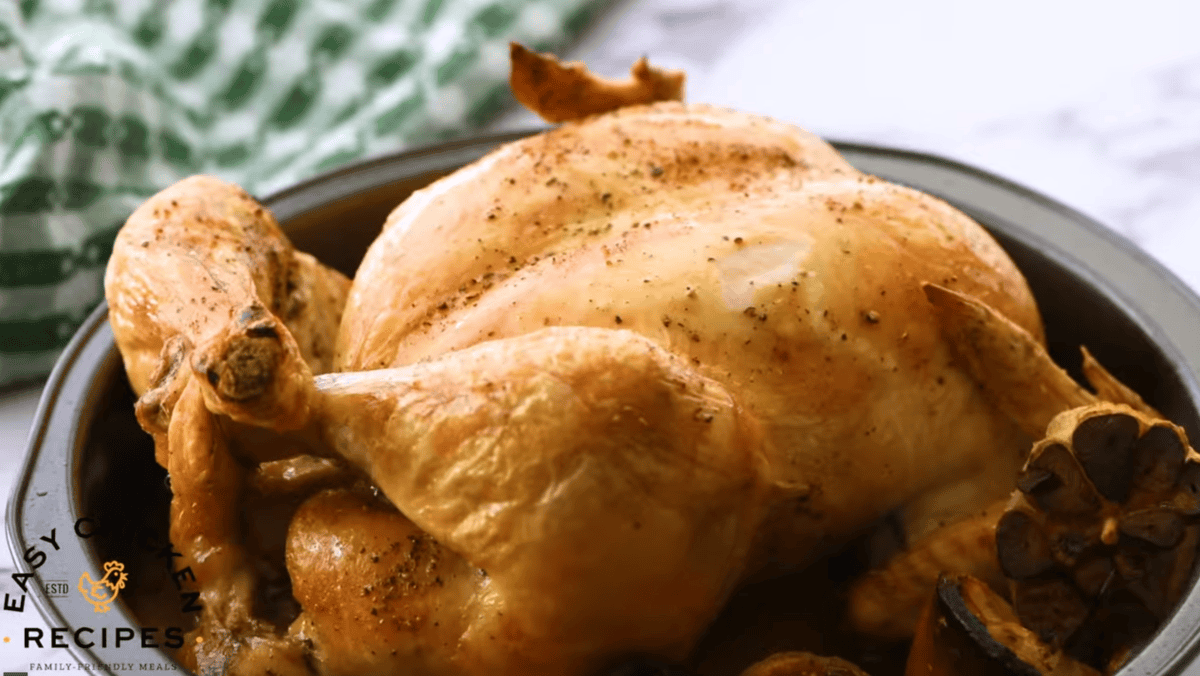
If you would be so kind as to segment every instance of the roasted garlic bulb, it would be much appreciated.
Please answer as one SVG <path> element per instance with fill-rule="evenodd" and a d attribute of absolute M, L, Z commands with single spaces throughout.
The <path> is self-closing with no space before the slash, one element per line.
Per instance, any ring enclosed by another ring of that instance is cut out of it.
<path fill-rule="evenodd" d="M 1200 456 L 1189 446 L 1182 428 L 1122 405 L 1101 404 L 1068 410 L 1052 420 L 1045 438 L 1037 443 L 1017 482 L 1019 490 L 995 528 L 999 562 L 1005 574 L 1013 580 L 1013 602 L 1021 622 L 1054 647 L 1065 647 L 1099 665 L 1123 660 L 1167 618 L 1190 581 L 1200 535 Z"/>

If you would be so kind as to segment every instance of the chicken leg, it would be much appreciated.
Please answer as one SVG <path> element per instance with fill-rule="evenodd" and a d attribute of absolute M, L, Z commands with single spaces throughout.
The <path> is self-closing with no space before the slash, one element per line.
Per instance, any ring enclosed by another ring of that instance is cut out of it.
<path fill-rule="evenodd" d="M 642 336 L 628 331 L 563 327 L 487 343 L 397 370 L 319 375 L 313 413 L 332 448 L 366 472 L 403 515 L 486 578 L 459 608 L 462 634 L 447 643 L 428 623 L 413 631 L 424 635 L 424 669 L 445 661 L 454 667 L 447 674 L 589 674 L 622 653 L 647 653 L 682 659 L 745 573 L 755 532 L 765 510 L 760 436 L 753 421 L 724 388 Z M 323 614 L 344 612 L 328 604 L 308 604 L 304 614 L 319 625 Z M 308 587 L 304 572 L 294 571 L 298 594 Z"/>

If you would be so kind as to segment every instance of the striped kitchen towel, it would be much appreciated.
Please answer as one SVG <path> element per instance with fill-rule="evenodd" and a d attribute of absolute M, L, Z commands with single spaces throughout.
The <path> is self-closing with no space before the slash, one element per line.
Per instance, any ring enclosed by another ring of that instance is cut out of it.
<path fill-rule="evenodd" d="M 515 39 L 542 50 L 560 49 L 606 0 L 3 0 L 0 9 L 0 385 L 45 375 L 77 326 L 101 299 L 104 268 L 117 229 L 141 200 L 192 172 L 212 172 L 261 195 L 356 159 L 462 134 L 485 123 L 507 104 L 508 41 Z"/>

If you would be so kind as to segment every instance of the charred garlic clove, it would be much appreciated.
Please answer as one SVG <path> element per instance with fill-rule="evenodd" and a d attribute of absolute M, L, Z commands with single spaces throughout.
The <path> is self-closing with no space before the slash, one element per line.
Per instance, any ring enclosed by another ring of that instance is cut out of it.
<path fill-rule="evenodd" d="M 1013 581 L 1013 603 L 1021 622 L 1054 648 L 1064 648 L 1097 666 L 1108 664 L 1147 637 L 1175 606 L 1190 576 L 1200 529 L 1190 517 L 1196 514 L 1200 472 L 1200 456 L 1189 447 L 1183 429 L 1125 405 L 1101 403 L 1068 410 L 1052 419 L 1045 438 L 1036 444 L 1016 483 L 1018 489 L 996 528 L 997 555 L 1003 572 Z M 1146 618 L 1140 622 L 1126 621 L 1131 617 Z"/>

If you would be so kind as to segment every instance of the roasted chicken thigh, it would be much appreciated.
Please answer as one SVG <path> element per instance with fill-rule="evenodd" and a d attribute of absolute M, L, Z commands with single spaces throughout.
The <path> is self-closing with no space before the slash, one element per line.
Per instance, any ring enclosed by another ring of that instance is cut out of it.
<path fill-rule="evenodd" d="M 424 616 L 406 634 L 418 649 L 404 647 L 411 670 L 440 674 L 593 674 L 616 655 L 641 652 L 682 660 L 740 578 L 765 507 L 760 431 L 719 384 L 698 374 L 690 363 L 631 331 L 556 326 L 516 338 L 491 341 L 399 369 L 319 376 L 315 411 L 335 452 L 364 470 L 400 512 L 442 547 L 440 574 L 439 610 L 412 609 L 400 598 L 380 621 L 389 626 L 401 617 Z M 298 587 L 315 645 L 340 644 L 351 626 L 376 620 L 352 609 L 308 604 Z M 294 579 L 346 578 L 345 565 L 310 555 L 288 555 Z M 291 551 L 312 550 L 302 527 L 291 538 Z M 383 582 L 363 579 L 342 589 L 386 588 Z M 450 641 L 445 636 L 448 627 L 459 627 Z M 355 550 L 342 544 L 331 551 Z"/>

